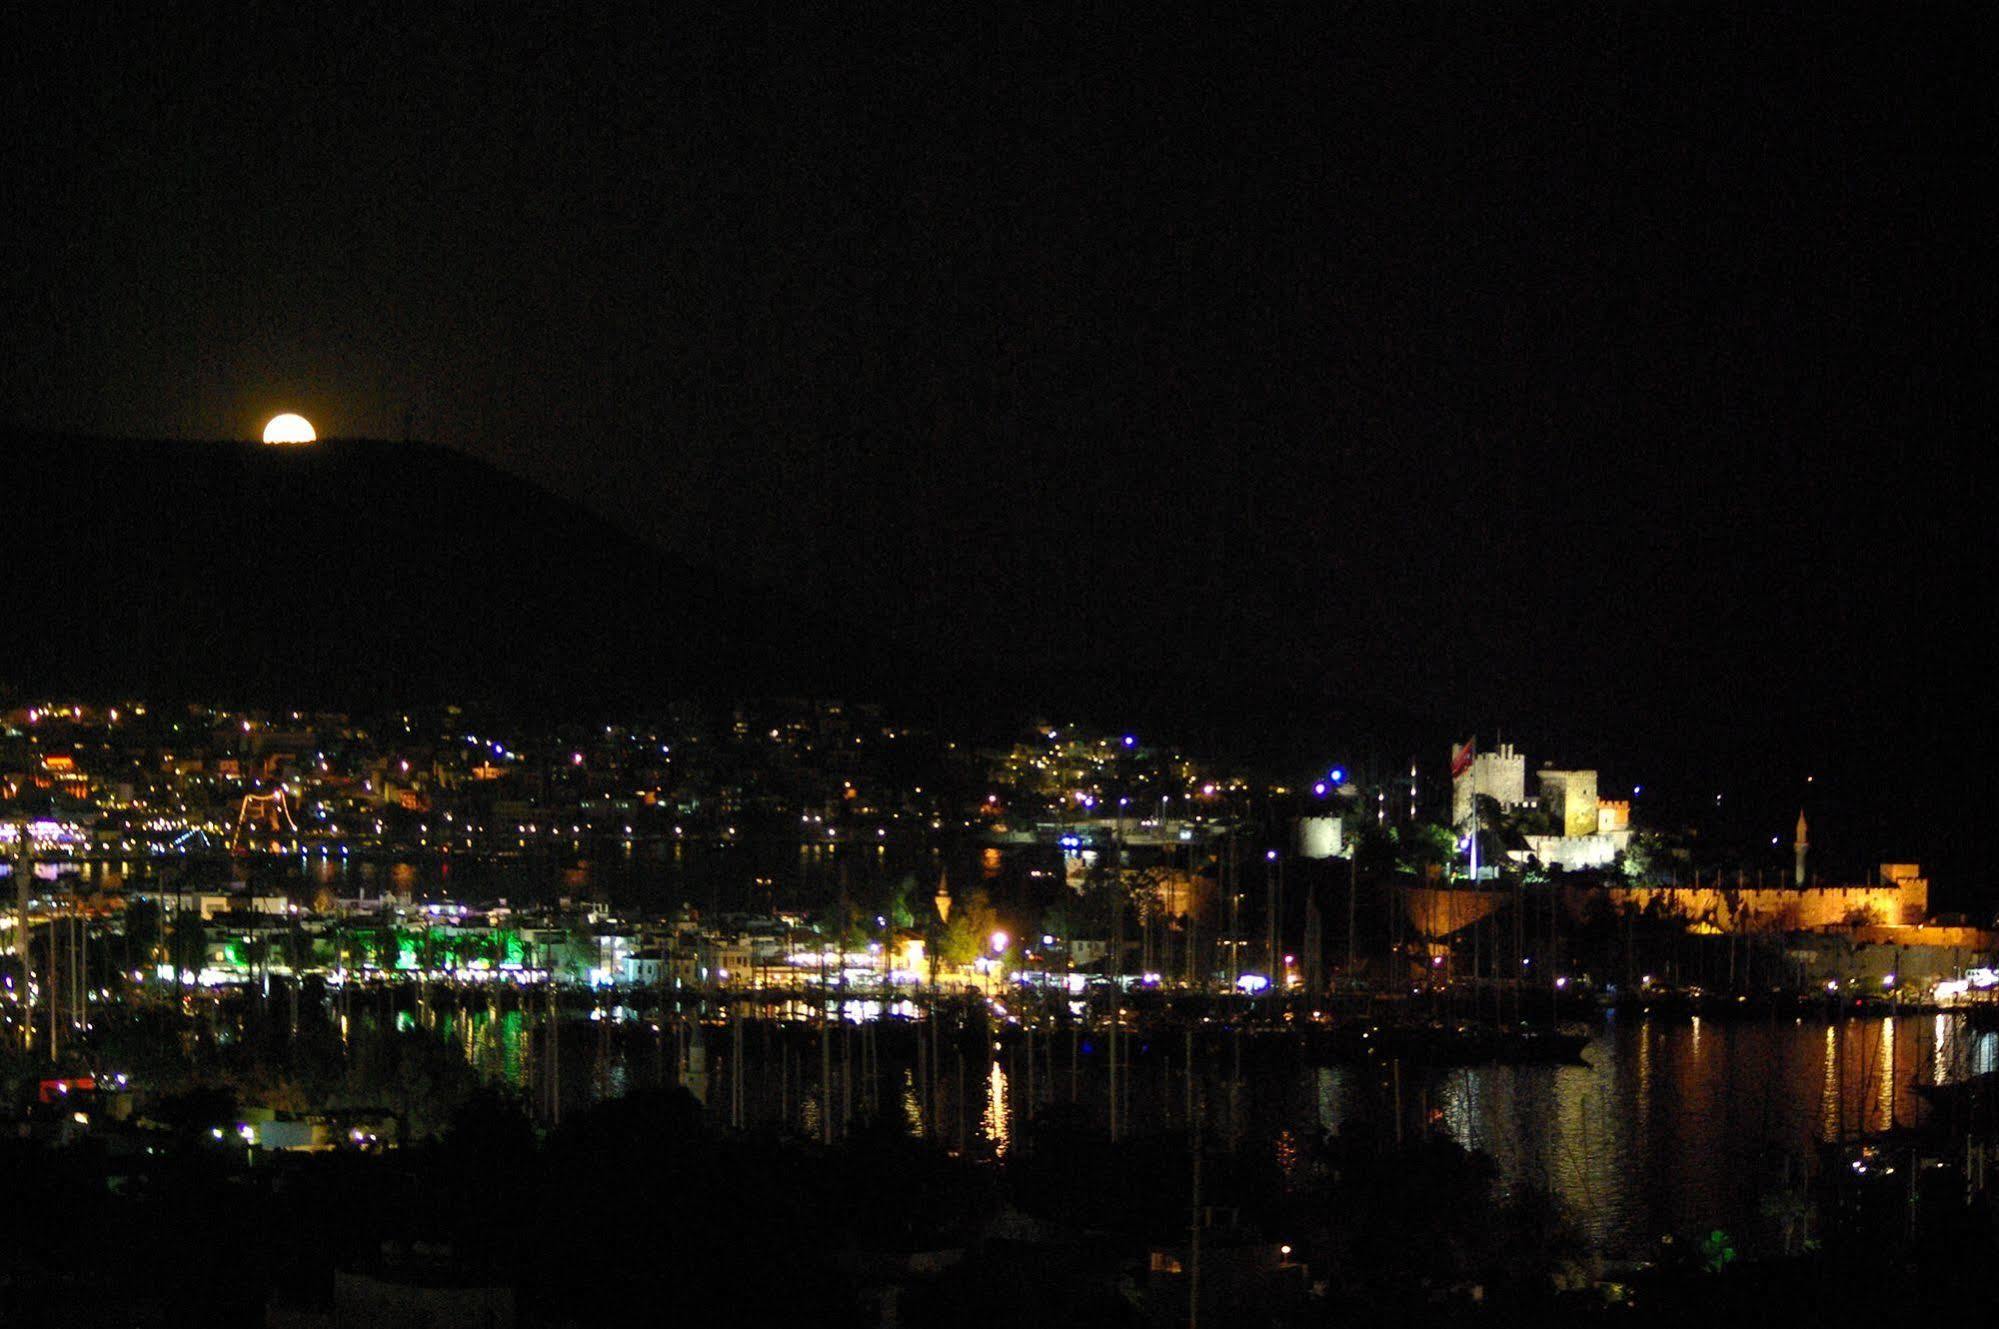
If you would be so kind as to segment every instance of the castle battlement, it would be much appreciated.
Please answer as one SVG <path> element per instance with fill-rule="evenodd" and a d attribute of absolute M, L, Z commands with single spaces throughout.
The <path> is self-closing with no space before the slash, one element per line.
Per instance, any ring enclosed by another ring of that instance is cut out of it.
<path fill-rule="evenodd" d="M 1879 884 L 1732 886 L 1725 883 L 1695 886 L 1613 885 L 1601 889 L 1614 904 L 1642 909 L 1655 905 L 1716 932 L 1779 932 L 1864 926 L 1897 928 L 1920 926 L 1928 920 L 1928 884 L 1916 864 L 1882 864 Z"/>

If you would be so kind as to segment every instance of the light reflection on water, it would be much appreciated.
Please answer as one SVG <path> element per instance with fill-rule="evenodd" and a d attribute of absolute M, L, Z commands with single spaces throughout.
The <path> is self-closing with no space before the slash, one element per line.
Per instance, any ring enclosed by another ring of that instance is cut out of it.
<path fill-rule="evenodd" d="M 1445 1077 L 1443 1098 L 1446 1104 L 1443 1119 L 1449 1133 L 1469 1150 L 1479 1148 L 1480 1121 L 1476 1097 L 1480 1082 L 1479 1078 L 1462 1072 L 1454 1072 Z"/>
<path fill-rule="evenodd" d="M 1914 1085 L 1950 1081 L 1999 1066 L 1999 1034 L 1974 1032 L 1957 1016 L 1925 1019 L 1857 1019 L 1843 1022 L 1606 1020 L 1580 1065 L 1403 1069 L 1400 1098 L 1407 1130 L 1427 1120 L 1461 1145 L 1489 1153 L 1506 1182 L 1547 1186 L 1572 1207 L 1586 1233 L 1610 1255 L 1645 1255 L 1663 1234 L 1719 1224 L 1748 1244 L 1772 1240 L 1788 1203 L 1778 1183 L 1798 1176 L 1817 1142 L 1918 1122 L 1925 1106 Z M 1352 1066 L 1260 1074 L 1247 1066 L 1239 1092 L 1246 1139 L 1315 1128 L 1338 1133 L 1392 1114 L 1392 1078 Z M 752 1125 L 784 1122 L 815 1139 L 822 1132 L 822 1068 L 833 1073 L 830 1100 L 836 1125 L 868 1100 L 867 1061 L 836 1052 L 824 1068 L 816 1046 L 787 1052 L 754 1040 L 745 1050 L 745 1118 Z M 1003 1052 L 981 1067 L 977 1059 L 932 1087 L 937 1136 L 996 1157 L 1012 1149 L 1029 1081 Z M 566 1094 L 670 1082 L 675 1039 L 644 1024 L 607 1022 L 565 1033 L 562 1072 Z M 538 1073 L 540 1015 L 482 1009 L 443 1017 L 437 1027 L 482 1075 L 531 1092 Z M 1129 1078 L 1131 1130 L 1181 1129 L 1189 1092 L 1178 1061 L 1161 1072 L 1142 1063 Z M 931 1112 L 923 1084 L 908 1065 L 891 1065 L 878 1095 L 909 1131 L 921 1133 Z M 1196 1076 L 1209 1139 L 1224 1140 L 1235 1112 L 1227 1058 L 1219 1055 Z M 728 1114 L 726 1046 L 710 1042 L 710 1109 Z M 1079 1098 L 1085 1113 L 1105 1110 L 1101 1062 L 1084 1064 Z M 1052 1060 L 1036 1087 L 1044 1103 L 1066 1100 L 1071 1085 Z"/>
<path fill-rule="evenodd" d="M 342 895 L 379 895 L 386 889 L 416 896 L 450 895 L 471 900 L 508 899 L 516 904 L 553 901 L 563 895 L 606 900 L 618 908 L 657 909 L 688 900 L 718 912 L 766 909 L 771 898 L 809 903 L 832 898 L 843 871 L 854 887 L 869 889 L 912 875 L 934 880 L 942 854 L 954 876 L 994 878 L 1025 869 L 1026 855 L 1000 855 L 970 843 L 941 849 L 900 839 L 888 844 L 807 842 L 778 831 L 730 838 L 692 835 L 682 839 L 628 841 L 581 838 L 536 841 L 508 856 L 466 855 L 445 859 L 412 855 L 404 860 L 310 855 L 293 861 L 304 885 Z M 142 873 L 157 871 L 167 860 L 132 864 Z"/>
<path fill-rule="evenodd" d="M 986 1087 L 986 1105 L 980 1119 L 979 1129 L 991 1147 L 995 1157 L 1004 1157 L 1011 1143 L 1011 1102 L 1009 1092 L 1009 1079 L 1001 1061 L 996 1058 L 989 1068 Z"/>
<path fill-rule="evenodd" d="M 1895 1053 L 1897 1021 L 1892 1016 L 1882 1020 L 1879 1040 L 1880 1050 L 1875 1073 L 1877 1091 L 1873 1117 L 1877 1120 L 1885 1118 L 1894 1124 L 1900 1116 L 1896 1099 L 1898 1088 L 1898 1070 Z"/>
<path fill-rule="evenodd" d="M 1547 1185 L 1574 1208 L 1588 1233 L 1612 1254 L 1638 1254 L 1664 1233 L 1716 1222 L 1752 1236 L 1763 1222 L 1764 1200 L 1787 1155 L 1794 1164 L 1821 1141 L 1918 1122 L 1925 1107 L 1914 1085 L 1958 1079 L 1999 1059 L 1999 1034 L 1975 1034 L 1953 1016 L 1927 1021 L 1867 1019 L 1837 1025 L 1706 1022 L 1701 1028 L 1666 1022 L 1609 1023 L 1585 1054 L 1588 1066 L 1467 1068 L 1437 1074 L 1451 1101 L 1470 1110 L 1446 1110 L 1442 1125 L 1457 1143 L 1491 1153 L 1507 1180 Z M 1318 1102 L 1337 1101 L 1341 1091 L 1320 1085 Z M 1356 1073 L 1337 1068 L 1319 1075 L 1336 1079 Z"/>
<path fill-rule="evenodd" d="M 902 1078 L 900 1100 L 905 1120 L 914 1134 L 921 1135 L 927 1133 L 929 1125 L 913 1071 L 904 1071 Z"/>

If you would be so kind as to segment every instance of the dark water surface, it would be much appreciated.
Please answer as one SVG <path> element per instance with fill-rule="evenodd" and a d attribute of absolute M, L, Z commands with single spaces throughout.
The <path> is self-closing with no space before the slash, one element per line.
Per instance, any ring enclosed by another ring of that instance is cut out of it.
<path fill-rule="evenodd" d="M 1603 1020 L 1580 1065 L 1475 1067 L 1425 1071 L 1404 1067 L 1399 1099 L 1410 1127 L 1426 1118 L 1460 1144 L 1491 1155 L 1504 1180 L 1544 1185 L 1566 1201 L 1601 1252 L 1612 1257 L 1643 1257 L 1665 1236 L 1722 1226 L 1747 1249 L 1774 1249 L 1820 1142 L 1919 1121 L 1926 1107 L 1914 1087 L 1999 1068 L 1999 1034 L 1974 1032 L 1956 1015 L 1820 1021 Z M 865 1030 L 849 1026 L 833 1034 L 834 1113 L 900 1109 L 911 1127 L 1003 1156 L 1028 1110 L 1024 1051 L 1017 1046 L 960 1062 L 947 1051 L 941 1094 L 930 1122 L 911 1066 L 869 1052 Z M 1245 1072 L 1233 1094 L 1227 1065 L 1197 1065 L 1194 1101 L 1208 1135 L 1260 1148 L 1284 1131 L 1345 1131 L 1366 1120 L 1378 1128 L 1387 1114 L 1384 1071 L 1360 1066 Z M 565 1099 L 573 1103 L 670 1078 L 677 1057 L 671 1032 L 655 1029 L 651 1017 L 612 1007 L 569 1025 L 563 1040 Z M 819 1057 L 815 1035 L 799 1029 L 785 1044 L 747 1034 L 740 1110 L 746 1124 L 784 1122 L 815 1135 L 820 1129 Z M 536 1017 L 474 1012 L 440 1025 L 483 1072 L 531 1089 L 537 1066 Z M 1189 1099 L 1184 1060 L 1171 1050 L 1128 1067 L 1126 1121 L 1132 1130 L 1184 1127 Z M 1103 1062 L 1085 1052 L 1072 1079 L 1068 1035 L 1058 1035 L 1052 1047 L 1038 1042 L 1035 1094 L 1041 1104 L 1075 1099 L 1088 1114 L 1108 1111 Z M 728 1033 L 707 1033 L 710 1109 L 725 1121 L 735 1107 Z M 857 1083 L 844 1088 L 839 1068 L 851 1054 Z"/>
<path fill-rule="evenodd" d="M 492 856 L 428 853 L 387 856 L 323 854 L 237 858 L 218 853 L 40 863 L 38 876 L 74 880 L 80 889 L 159 889 L 180 879 L 205 886 L 239 879 L 308 896 L 324 888 L 339 897 L 377 896 L 387 890 L 418 900 L 451 898 L 473 903 L 550 904 L 561 898 L 602 901 L 631 914 L 663 912 L 685 903 L 710 912 L 768 912 L 774 907 L 817 907 L 837 898 L 844 885 L 855 900 L 873 900 L 897 885 L 911 886 L 926 900 L 946 871 L 955 890 L 980 883 L 1002 900 L 1031 886 L 1030 872 L 1051 888 L 1056 851 L 1000 851 L 968 840 L 931 844 L 908 839 L 827 843 L 774 834 L 744 835 L 738 840 L 578 840 Z"/>
<path fill-rule="evenodd" d="M 1820 1141 L 1919 1121 L 1925 1108 L 1914 1084 L 1946 1082 L 1999 1065 L 1999 1035 L 1975 1033 L 1956 1015 L 1819 1021 L 1607 1020 L 1577 1067 L 1488 1067 L 1440 1073 L 1432 1089 L 1453 1139 L 1491 1154 L 1507 1177 L 1543 1183 L 1565 1199 L 1606 1254 L 1638 1255 L 1665 1233 L 1718 1225 L 1755 1242 L 1774 1239 L 1783 1156 L 1802 1161 Z"/>

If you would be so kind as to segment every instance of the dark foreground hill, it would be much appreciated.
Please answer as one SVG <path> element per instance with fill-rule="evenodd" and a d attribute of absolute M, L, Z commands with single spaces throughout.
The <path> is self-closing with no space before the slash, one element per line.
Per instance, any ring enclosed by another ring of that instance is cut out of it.
<path fill-rule="evenodd" d="M 483 463 L 429 444 L 334 440 L 305 447 L 62 438 L 10 439 L 13 592 L 0 682 L 25 691 L 327 700 L 339 704 L 452 697 L 585 706 L 698 693 L 810 690 L 835 684 L 846 662 L 839 644 L 777 593 L 738 584 L 721 572 L 677 560 L 580 508 Z"/>

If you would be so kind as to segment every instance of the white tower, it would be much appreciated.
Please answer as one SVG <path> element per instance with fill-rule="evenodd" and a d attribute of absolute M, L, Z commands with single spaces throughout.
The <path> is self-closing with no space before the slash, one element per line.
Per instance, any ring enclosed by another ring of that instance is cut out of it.
<path fill-rule="evenodd" d="M 1801 808 L 1796 825 L 1794 839 L 1794 885 L 1800 888 L 1806 886 L 1807 876 L 1808 828 L 1805 813 Z"/>

